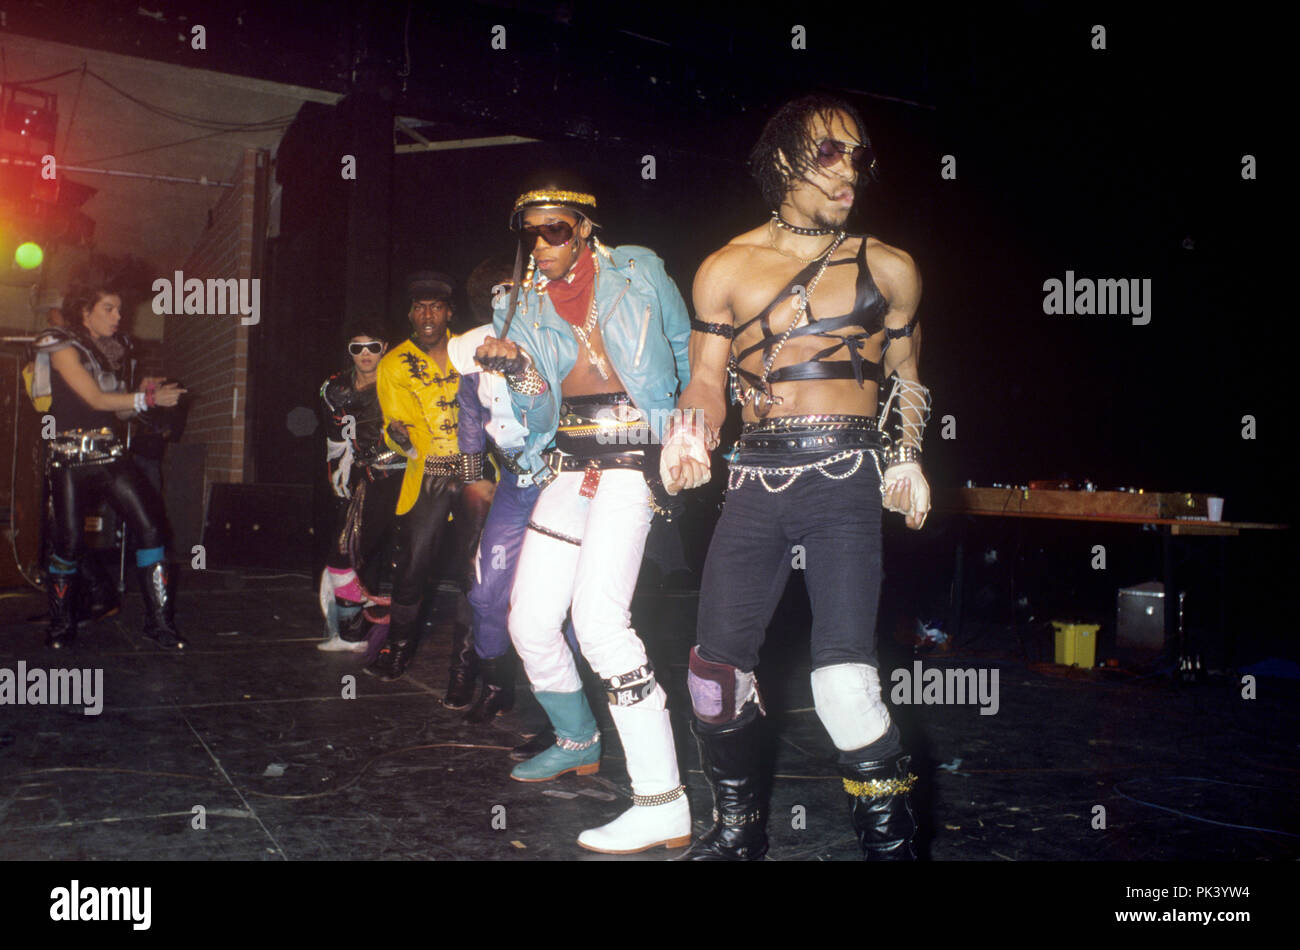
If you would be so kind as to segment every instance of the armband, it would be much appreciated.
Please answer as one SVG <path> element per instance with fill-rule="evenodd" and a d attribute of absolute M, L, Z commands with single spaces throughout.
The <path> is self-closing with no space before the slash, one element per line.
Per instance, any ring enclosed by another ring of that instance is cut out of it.
<path fill-rule="evenodd" d="M 729 339 L 733 339 L 735 331 L 734 326 L 728 324 L 707 322 L 699 320 L 695 318 L 691 318 L 690 323 L 691 329 L 699 332 L 717 335 Z"/>

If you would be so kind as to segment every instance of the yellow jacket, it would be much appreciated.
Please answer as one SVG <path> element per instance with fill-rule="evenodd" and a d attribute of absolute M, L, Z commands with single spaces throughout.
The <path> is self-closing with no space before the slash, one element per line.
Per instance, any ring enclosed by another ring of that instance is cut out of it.
<path fill-rule="evenodd" d="M 383 417 L 385 441 L 398 452 L 403 450 L 390 438 L 388 424 L 395 420 L 404 423 L 417 454 L 407 465 L 396 514 L 404 514 L 414 506 L 424 474 L 424 458 L 458 453 L 457 432 L 458 414 L 456 398 L 460 378 L 449 358 L 445 369 L 409 339 L 387 353 L 379 363 L 377 375 L 377 393 Z"/>

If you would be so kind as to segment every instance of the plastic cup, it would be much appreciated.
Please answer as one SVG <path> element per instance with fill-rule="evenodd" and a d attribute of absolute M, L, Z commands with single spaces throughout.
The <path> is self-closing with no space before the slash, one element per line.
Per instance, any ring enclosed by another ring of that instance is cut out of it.
<path fill-rule="evenodd" d="M 1224 501 L 1223 497 L 1212 497 L 1207 498 L 1208 515 L 1209 520 L 1217 522 L 1222 520 Z"/>

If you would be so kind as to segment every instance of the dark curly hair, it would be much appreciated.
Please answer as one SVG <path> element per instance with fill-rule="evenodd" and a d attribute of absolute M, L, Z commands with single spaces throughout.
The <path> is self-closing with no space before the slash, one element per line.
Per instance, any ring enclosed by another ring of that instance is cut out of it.
<path fill-rule="evenodd" d="M 104 297 L 110 295 L 122 296 L 122 286 L 116 275 L 99 268 L 92 267 L 85 269 L 73 276 L 72 281 L 65 293 L 61 309 L 68 324 L 71 328 L 80 330 L 83 326 L 84 316 L 83 311 L 89 311 Z"/>
<path fill-rule="evenodd" d="M 80 329 L 83 325 L 83 310 L 91 310 L 105 295 L 118 295 L 121 299 L 121 309 L 125 319 L 139 302 L 148 298 L 152 269 L 146 262 L 129 255 L 119 258 L 96 254 L 71 274 L 61 307 L 65 320 L 71 328 Z"/>
<path fill-rule="evenodd" d="M 871 145 L 862 118 L 853 106 L 835 97 L 823 94 L 810 94 L 787 102 L 769 119 L 750 154 L 748 163 L 751 174 L 760 186 L 765 202 L 774 210 L 779 207 L 795 181 L 805 176 L 817 167 L 815 158 L 818 144 L 810 132 L 811 118 L 819 114 L 829 127 L 835 112 L 842 112 L 855 122 L 866 144 Z M 857 180 L 857 188 L 864 188 L 868 175 L 860 174 Z"/>

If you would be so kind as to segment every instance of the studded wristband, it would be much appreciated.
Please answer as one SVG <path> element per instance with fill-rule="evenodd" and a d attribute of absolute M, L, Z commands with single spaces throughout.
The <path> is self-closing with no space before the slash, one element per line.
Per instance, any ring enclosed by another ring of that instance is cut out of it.
<path fill-rule="evenodd" d="M 921 450 L 914 446 L 908 445 L 893 447 L 884 452 L 884 461 L 886 467 L 909 462 L 920 464 L 922 457 Z"/>
<path fill-rule="evenodd" d="M 541 395 L 547 391 L 547 385 L 545 379 L 530 365 L 521 374 L 506 374 L 505 377 L 510 388 L 521 394 L 531 396 Z"/>
<path fill-rule="evenodd" d="M 460 478 L 462 482 L 466 484 L 483 479 L 484 453 L 461 453 L 459 458 Z"/>

